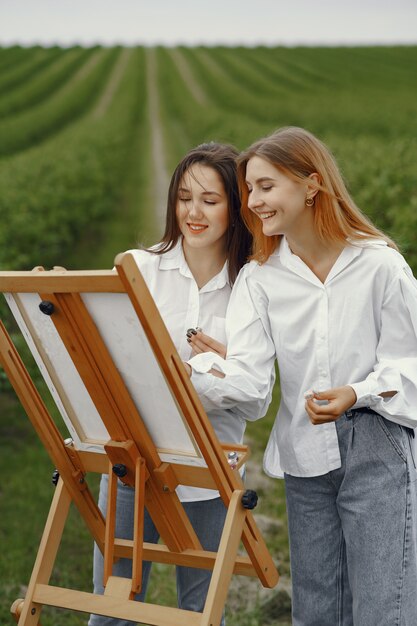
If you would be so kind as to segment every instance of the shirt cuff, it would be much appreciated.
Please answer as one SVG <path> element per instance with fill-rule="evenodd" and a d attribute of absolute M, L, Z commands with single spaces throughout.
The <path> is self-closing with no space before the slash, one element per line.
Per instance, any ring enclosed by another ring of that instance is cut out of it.
<path fill-rule="evenodd" d="M 192 379 L 194 375 L 194 372 L 204 374 L 210 371 L 213 367 L 223 372 L 222 364 L 224 363 L 224 359 L 218 355 L 217 355 L 212 352 L 208 352 L 197 355 L 186 362 L 191 366 L 192 370 Z"/>
<path fill-rule="evenodd" d="M 203 372 L 199 372 L 193 369 L 192 368 L 192 372 L 191 379 L 192 383 L 199 396 L 204 394 L 209 390 L 211 380 L 207 374 Z"/>
<path fill-rule="evenodd" d="M 364 381 L 356 383 L 349 383 L 349 386 L 353 389 L 355 393 L 357 398 L 355 404 L 351 408 L 353 409 L 358 408 L 362 408 L 373 404 L 378 401 L 379 397 L 377 394 L 373 393 L 372 386 L 368 380 L 364 380 Z"/>

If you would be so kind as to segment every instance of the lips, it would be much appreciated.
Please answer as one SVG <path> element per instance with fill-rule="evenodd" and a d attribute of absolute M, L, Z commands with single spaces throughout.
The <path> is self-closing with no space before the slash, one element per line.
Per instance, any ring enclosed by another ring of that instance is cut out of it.
<path fill-rule="evenodd" d="M 191 223 L 187 223 L 187 226 L 190 232 L 194 234 L 199 234 L 205 231 L 208 227 L 208 225 Z"/>
<path fill-rule="evenodd" d="M 262 220 L 266 220 L 276 215 L 276 211 L 271 211 L 269 212 L 259 213 L 259 212 L 257 213 L 258 217 Z"/>

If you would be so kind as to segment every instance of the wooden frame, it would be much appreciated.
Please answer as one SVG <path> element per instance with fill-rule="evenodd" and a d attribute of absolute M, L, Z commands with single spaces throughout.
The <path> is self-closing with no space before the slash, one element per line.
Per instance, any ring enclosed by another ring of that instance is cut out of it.
<path fill-rule="evenodd" d="M 10 299 L 18 303 L 23 294 L 39 294 L 39 301 L 48 303 L 50 327 L 57 333 L 109 436 L 104 446 L 81 446 L 78 441 L 63 438 L 43 402 L 3 324 L 0 321 L 0 361 L 24 408 L 60 475 L 25 599 L 14 602 L 12 611 L 19 626 L 38 626 L 43 605 L 101 614 L 158 626 L 217 626 L 220 621 L 232 573 L 258 577 L 264 587 L 274 587 L 278 580 L 278 573 L 250 510 L 244 506 L 244 487 L 238 471 L 228 465 L 227 454 L 230 450 L 238 450 L 241 465 L 250 453 L 246 446 L 220 444 L 174 346 L 132 254 L 127 253 L 117 256 L 114 271 L 69 272 L 59 268 L 49 271 L 37 268 L 31 272 L 0 272 L 0 289 Z M 197 454 L 176 459 L 157 447 L 149 433 L 146 416 L 142 415 L 110 353 L 108 345 L 86 304 L 86 294 L 124 294 L 128 299 L 162 374 L 161 387 L 166 386 L 174 400 Z M 104 596 L 48 585 L 71 501 L 76 505 L 92 536 L 104 555 L 105 591 Z M 199 613 L 133 601 L 134 594 L 141 589 L 142 560 L 211 569 L 213 573 L 204 611 Z M 179 484 L 218 489 L 228 510 L 218 553 L 203 550 L 175 491 Z M 115 466 L 121 466 L 125 473 L 121 480 L 135 488 L 135 518 L 134 539 L 130 541 L 114 537 L 116 487 Z M 109 473 L 109 491 L 107 515 L 105 521 L 88 487 L 85 475 L 89 472 Z M 53 365 L 27 319 L 24 334 L 29 330 L 29 344 L 47 382 L 55 376 Z M 146 506 L 163 540 L 163 545 L 143 543 L 143 511 Z M 112 576 L 113 561 L 121 557 L 132 558 L 133 570 L 132 580 Z M 52 388 L 59 409 L 71 422 L 75 415 L 65 413 L 65 404 L 70 401 L 68 392 L 60 388 L 60 381 L 55 377 Z M 241 540 L 246 550 L 247 556 L 237 555 Z M 196 465 L 195 456 L 200 456 L 203 462 Z"/>

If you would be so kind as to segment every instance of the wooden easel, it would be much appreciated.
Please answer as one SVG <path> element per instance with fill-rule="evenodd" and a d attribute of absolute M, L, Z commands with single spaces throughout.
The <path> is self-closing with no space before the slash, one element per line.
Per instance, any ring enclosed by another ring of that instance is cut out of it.
<path fill-rule="evenodd" d="M 232 470 L 227 461 L 227 452 L 237 450 L 240 458 L 238 468 L 249 455 L 246 446 L 220 444 L 207 417 L 132 255 L 128 253 L 117 256 L 114 271 L 74 272 L 57 269 L 47 271 L 37 268 L 31 272 L 0 272 L 0 289 L 18 302 L 21 294 L 38 294 L 42 311 L 52 322 L 109 434 L 109 439 L 104 446 L 105 454 L 83 449 L 72 440 L 63 439 L 27 371 L 3 324 L 0 321 L 0 361 L 26 412 L 59 473 L 59 478 L 25 599 L 14 602 L 12 611 L 19 626 L 38 626 L 43 605 L 105 615 L 160 626 L 217 626 L 220 621 L 232 574 L 258 577 L 264 587 L 274 587 L 278 580 L 278 573 L 250 510 L 254 505 L 244 487 L 237 469 Z M 141 415 L 83 299 L 83 294 L 126 294 L 145 333 L 166 384 L 205 463 L 204 467 L 164 460 L 149 433 L 146 416 Z M 51 575 L 71 502 L 75 504 L 104 556 L 104 596 L 48 585 Z M 213 572 L 204 612 L 199 613 L 133 601 L 133 595 L 141 590 L 142 560 L 209 569 Z M 218 489 L 228 511 L 218 553 L 204 551 L 175 492 L 179 484 Z M 135 523 L 133 541 L 123 540 L 114 536 L 117 477 L 135 488 Z M 105 521 L 90 491 L 85 477 L 88 472 L 109 473 L 108 509 Z M 143 543 L 143 513 L 146 505 L 164 543 L 155 545 Z M 111 575 L 113 562 L 120 557 L 132 558 L 132 580 Z M 38 340 L 37 348 L 41 353 L 50 375 L 53 367 Z M 26 317 L 27 328 L 36 344 L 36 331 Z M 59 388 L 59 381 L 55 381 L 60 399 L 65 405 L 65 390 Z M 248 556 L 236 554 L 242 540 Z"/>

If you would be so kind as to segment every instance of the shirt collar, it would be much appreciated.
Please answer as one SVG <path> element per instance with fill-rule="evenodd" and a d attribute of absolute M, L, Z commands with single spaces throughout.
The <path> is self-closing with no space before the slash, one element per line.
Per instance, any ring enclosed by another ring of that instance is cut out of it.
<path fill-rule="evenodd" d="M 160 259 L 159 268 L 162 270 L 169 270 L 178 269 L 181 274 L 187 277 L 193 277 L 187 263 L 183 252 L 182 243 L 182 238 L 179 239 L 175 246 L 170 250 L 160 255 Z"/>
<path fill-rule="evenodd" d="M 229 276 L 228 267 L 228 262 L 227 259 L 220 272 L 216 275 L 205 285 L 201 288 L 201 292 L 209 291 L 213 291 L 218 289 L 222 289 L 225 285 L 229 285 L 231 287 Z"/>
<path fill-rule="evenodd" d="M 355 245 L 348 243 L 342 251 L 327 276 L 324 285 L 319 279 L 301 259 L 296 255 L 292 253 L 285 236 L 282 236 L 279 246 L 274 255 L 279 257 L 281 264 L 308 281 L 318 286 L 322 287 L 333 279 L 341 272 L 357 257 L 361 254 L 364 247 L 369 247 L 369 245 L 385 243 L 379 241 L 359 243 Z"/>
<path fill-rule="evenodd" d="M 178 269 L 180 274 L 189 278 L 193 278 L 192 274 L 185 258 L 182 245 L 182 236 L 173 248 L 167 252 L 160 255 L 159 268 L 162 270 L 169 270 Z M 222 288 L 227 284 L 231 287 L 228 270 L 228 261 L 226 261 L 220 272 L 201 288 L 200 292 L 211 291 Z"/>

